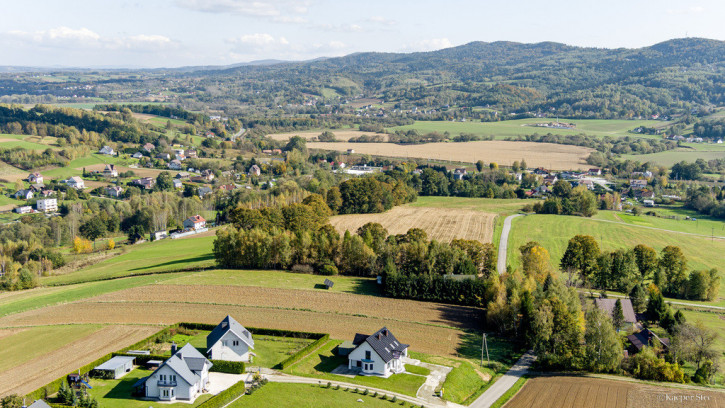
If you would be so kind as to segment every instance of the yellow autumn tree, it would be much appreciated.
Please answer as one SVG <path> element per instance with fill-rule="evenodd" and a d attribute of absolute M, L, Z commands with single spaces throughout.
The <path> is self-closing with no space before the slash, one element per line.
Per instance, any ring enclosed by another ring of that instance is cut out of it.
<path fill-rule="evenodd" d="M 533 277 L 538 282 L 543 283 L 547 275 L 553 272 L 550 262 L 550 256 L 547 250 L 536 242 L 532 241 L 520 247 L 522 268 L 525 275 Z"/>
<path fill-rule="evenodd" d="M 111 250 L 115 248 L 115 241 L 113 239 L 109 239 L 106 244 L 107 248 L 107 250 Z"/>
<path fill-rule="evenodd" d="M 76 237 L 74 240 L 73 245 L 73 249 L 74 253 L 78 254 L 83 253 L 90 253 L 92 250 L 92 244 L 90 240 L 84 239 L 80 237 Z"/>

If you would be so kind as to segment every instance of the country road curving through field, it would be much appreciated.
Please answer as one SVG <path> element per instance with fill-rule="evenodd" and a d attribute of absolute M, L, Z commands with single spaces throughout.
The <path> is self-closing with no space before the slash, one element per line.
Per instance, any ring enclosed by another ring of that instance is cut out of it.
<path fill-rule="evenodd" d="M 526 214 L 515 214 L 509 216 L 505 218 L 500 240 L 499 245 L 497 265 L 497 270 L 499 274 L 503 274 L 506 270 L 507 262 L 507 249 L 508 239 L 511 227 L 512 220 L 517 217 L 523 216 Z"/>

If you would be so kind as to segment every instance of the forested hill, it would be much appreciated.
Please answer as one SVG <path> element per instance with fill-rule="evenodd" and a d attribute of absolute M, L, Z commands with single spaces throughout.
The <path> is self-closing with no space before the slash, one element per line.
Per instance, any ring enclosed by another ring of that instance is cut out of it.
<path fill-rule="evenodd" d="M 723 104 L 725 100 L 725 42 L 698 38 L 672 40 L 648 47 L 636 49 L 604 49 L 575 47 L 549 42 L 526 44 L 507 42 L 476 42 L 437 51 L 405 54 L 399 53 L 358 53 L 343 57 L 259 67 L 247 66 L 212 72 L 196 72 L 200 76 L 205 76 L 283 81 L 288 89 L 323 95 L 323 88 L 332 88 L 341 96 L 348 97 L 360 94 L 382 97 L 388 101 L 408 102 L 418 106 L 454 105 L 465 106 L 490 106 L 508 112 L 547 110 L 554 108 L 563 115 L 601 117 L 636 116 L 688 109 L 692 107 Z"/>

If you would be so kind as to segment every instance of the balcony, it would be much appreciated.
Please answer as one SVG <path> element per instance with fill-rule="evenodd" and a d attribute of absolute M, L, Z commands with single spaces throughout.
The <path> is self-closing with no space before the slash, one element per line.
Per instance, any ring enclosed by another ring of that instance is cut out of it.
<path fill-rule="evenodd" d="M 157 386 L 160 387 L 176 387 L 177 385 L 177 381 L 167 380 L 160 380 L 157 382 Z"/>

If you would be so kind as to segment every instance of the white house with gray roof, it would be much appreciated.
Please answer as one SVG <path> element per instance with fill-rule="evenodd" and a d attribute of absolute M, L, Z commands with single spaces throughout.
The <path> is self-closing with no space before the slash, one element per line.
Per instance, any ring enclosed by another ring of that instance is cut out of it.
<path fill-rule="evenodd" d="M 348 354 L 348 368 L 352 370 L 358 369 L 362 375 L 372 375 L 386 377 L 386 378 L 393 374 L 405 372 L 405 368 L 402 358 L 407 357 L 407 349 L 409 345 L 400 343 L 386 326 L 371 335 L 356 334 L 352 344 L 357 347 Z"/>
<path fill-rule="evenodd" d="M 52 407 L 43 400 L 41 399 L 39 400 L 37 400 L 27 407 L 28 408 L 50 408 Z"/>
<path fill-rule="evenodd" d="M 207 337 L 207 354 L 208 358 L 216 360 L 236 361 L 249 362 L 254 348 L 254 341 L 250 332 L 233 318 L 228 314 L 215 328 Z"/>
<path fill-rule="evenodd" d="M 142 395 L 148 398 L 156 398 L 162 401 L 187 400 L 192 401 L 209 386 L 209 373 L 212 363 L 189 343 L 179 350 L 174 352 L 175 345 L 172 346 L 172 357 L 167 360 L 149 376 L 140 380 L 133 387 L 137 389 L 143 387 Z"/>

